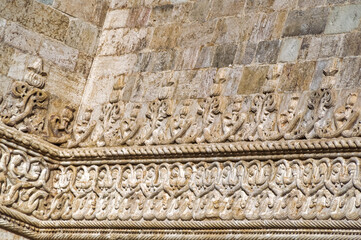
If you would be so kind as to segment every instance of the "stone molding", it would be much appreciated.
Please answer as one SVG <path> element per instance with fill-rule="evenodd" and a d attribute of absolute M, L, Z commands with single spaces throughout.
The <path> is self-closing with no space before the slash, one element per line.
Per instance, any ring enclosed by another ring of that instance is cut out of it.
<path fill-rule="evenodd" d="M 145 238 L 154 237 L 176 239 L 223 239 L 227 237 L 251 239 L 256 239 L 263 234 L 269 234 L 275 239 L 286 238 L 295 233 L 302 239 L 331 239 L 336 237 L 350 239 L 359 237 L 361 211 L 358 203 L 361 199 L 361 186 L 359 182 L 360 158 L 359 149 L 361 138 L 340 139 L 296 140 L 282 142 L 251 142 L 214 144 L 184 145 L 184 149 L 197 146 L 199 150 L 190 152 L 172 151 L 174 146 L 151 146 L 104 148 L 63 149 L 4 125 L 0 124 L 2 174 L 1 189 L 1 227 L 33 239 L 80 239 Z M 186 209 L 176 211 L 175 204 L 185 205 L 187 198 L 193 209 L 186 214 Z M 129 173 L 132 184 L 121 186 L 125 181 L 122 170 Z M 151 212 L 150 206 L 160 208 L 163 200 L 166 208 Z M 128 210 L 120 211 L 127 200 L 130 205 Z M 119 202 L 121 206 L 117 211 L 115 202 Z M 260 147 L 280 146 L 273 149 Z M 199 210 L 203 202 L 205 211 Z M 227 211 L 227 205 L 234 205 Z M 134 214 L 129 214 L 130 209 L 134 210 Z M 297 201 L 301 204 L 297 209 Z M 181 150 L 183 145 L 177 145 Z M 145 207 L 140 211 L 139 206 Z"/>

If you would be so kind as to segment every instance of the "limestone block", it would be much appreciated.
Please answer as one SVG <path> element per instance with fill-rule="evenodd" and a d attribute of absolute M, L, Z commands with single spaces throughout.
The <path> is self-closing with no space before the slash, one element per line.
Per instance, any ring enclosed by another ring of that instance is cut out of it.
<path fill-rule="evenodd" d="M 285 39 L 282 41 L 282 45 L 280 50 L 279 61 L 284 62 L 288 62 L 297 60 L 298 55 L 300 47 L 302 42 L 301 39 L 295 38 L 287 38 L 289 39 Z"/>
<path fill-rule="evenodd" d="M 326 26 L 328 14 L 329 12 L 327 8 L 312 8 L 314 9 L 299 10 L 295 10 L 290 12 L 287 18 L 283 32 L 283 36 L 295 36 L 311 34 L 318 34 L 323 33 Z"/>
<path fill-rule="evenodd" d="M 23 51 L 28 52 L 32 54 L 36 54 L 39 50 L 42 39 L 43 38 L 36 33 L 31 31 L 30 31 L 15 23 L 11 22 L 9 22 L 6 27 L 5 32 L 4 42 L 11 46 Z"/>
<path fill-rule="evenodd" d="M 169 4 L 168 4 L 156 6 L 152 9 L 149 22 L 149 25 L 154 26 L 158 26 L 176 22 L 177 23 L 179 24 L 188 20 L 188 13 L 192 7 L 191 4 L 180 4 L 182 3 L 186 3 L 189 1 L 185 1 L 175 5 Z"/>
<path fill-rule="evenodd" d="M 153 26 L 157 26 L 166 24 L 170 22 L 174 21 L 173 14 L 174 9 L 174 5 L 170 4 L 165 4 L 167 5 L 163 5 L 155 6 L 152 10 L 150 15 L 149 24 Z"/>
<path fill-rule="evenodd" d="M 109 11 L 107 14 L 103 27 L 103 29 L 110 29 L 126 27 L 128 16 L 129 18 L 129 9 L 116 9 L 118 10 Z"/>
<path fill-rule="evenodd" d="M 114 30 L 103 30 L 100 37 L 99 41 L 98 52 L 97 54 L 98 56 L 115 55 L 117 51 L 117 45 L 118 41 L 120 41 L 119 37 L 121 37 L 124 30 L 122 29 L 118 29 Z"/>
<path fill-rule="evenodd" d="M 325 4 L 325 0 L 320 0 L 316 1 L 312 0 L 299 0 L 298 3 L 298 7 L 301 8 L 308 8 L 321 6 Z"/>
<path fill-rule="evenodd" d="M 4 44 L 0 44 L 0 73 L 4 75 L 7 75 L 10 66 L 12 62 L 12 56 L 14 53 L 14 48 L 12 48 Z"/>
<path fill-rule="evenodd" d="M 151 8 L 147 7 L 138 7 L 140 8 L 135 8 L 131 9 L 127 22 L 127 27 L 132 28 L 138 28 L 146 26 L 148 23 L 151 11 Z"/>
<path fill-rule="evenodd" d="M 6 24 L 6 20 L 2 18 L 0 18 L 0 41 L 2 41 L 4 37 L 4 32 Z"/>
<path fill-rule="evenodd" d="M 145 72 L 153 72 L 170 70 L 174 69 L 176 60 L 177 54 L 175 50 L 166 50 L 168 51 L 150 52 L 144 53 L 140 53 L 138 57 L 137 62 L 135 66 L 134 71 Z"/>
<path fill-rule="evenodd" d="M 171 25 L 160 26 L 155 28 L 154 31 L 151 43 L 150 44 L 150 48 L 155 49 L 175 48 L 177 45 L 177 41 L 180 34 L 179 26 L 177 25 L 169 24 Z"/>
<path fill-rule="evenodd" d="M 347 5 L 345 6 L 337 6 L 333 8 L 328 19 L 325 31 L 326 34 L 332 34 L 339 33 L 350 32 L 358 27 L 360 23 L 361 13 L 361 5 Z"/>
<path fill-rule="evenodd" d="M 321 38 L 317 37 L 306 37 L 308 38 L 304 38 L 302 43 L 299 55 L 299 59 L 315 60 L 318 58 L 319 52 L 321 48 Z"/>
<path fill-rule="evenodd" d="M 78 50 L 74 49 L 56 41 L 48 40 L 44 40 L 40 48 L 39 55 L 43 58 L 51 61 L 57 65 L 72 71 L 74 70 L 78 56 Z"/>
<path fill-rule="evenodd" d="M 170 70 L 174 69 L 174 63 L 176 55 L 176 54 L 175 50 L 166 50 L 168 51 L 152 52 L 151 55 L 150 63 L 148 66 L 147 70 L 150 71 L 154 72 Z"/>
<path fill-rule="evenodd" d="M 227 67 L 233 64 L 235 56 L 237 49 L 237 45 L 235 44 L 225 44 L 223 45 L 219 45 L 216 49 L 215 54 L 213 60 L 212 66 L 215 67 L 219 68 L 222 67 Z"/>
<path fill-rule="evenodd" d="M 161 86 L 168 81 L 168 80 L 173 79 L 172 76 L 173 73 L 169 71 L 163 72 L 158 71 L 160 72 L 150 73 L 141 73 L 139 80 L 138 78 L 138 83 L 135 84 L 135 88 L 133 88 L 138 90 L 138 92 L 134 90 L 133 91 L 132 93 L 135 94 L 131 97 L 131 101 L 136 101 L 140 99 L 135 98 L 136 95 L 141 96 L 141 100 L 142 102 L 146 102 L 153 101 L 157 99 L 162 89 Z"/>
<path fill-rule="evenodd" d="M 246 65 L 252 63 L 256 53 L 257 48 L 257 44 L 252 42 L 247 42 L 243 43 L 244 47 L 243 45 L 244 50 L 240 50 L 238 55 L 236 55 L 235 64 L 241 64 Z"/>
<path fill-rule="evenodd" d="M 173 74 L 173 77 L 178 83 L 175 95 L 175 99 L 187 99 L 191 98 L 193 99 L 200 98 L 204 98 L 208 96 L 217 72 L 216 68 L 210 68 L 206 69 L 202 69 L 197 71 L 194 70 L 178 71 Z"/>
<path fill-rule="evenodd" d="M 238 87 L 237 93 L 240 94 L 251 94 L 259 92 L 265 81 L 269 70 L 269 66 L 248 66 L 250 67 L 246 67 L 243 69 L 243 73 L 239 84 Z"/>
<path fill-rule="evenodd" d="M 87 22 L 85 22 L 79 19 L 72 19 L 70 22 L 69 30 L 68 31 L 65 40 L 65 44 L 89 55 L 94 55 L 97 47 L 98 34 L 99 32 L 98 28 L 94 25 Z"/>
<path fill-rule="evenodd" d="M 190 12 L 189 17 L 190 21 L 198 21 L 202 22 L 206 20 L 208 16 L 211 9 L 212 0 L 199 0 L 194 2 Z"/>
<path fill-rule="evenodd" d="M 84 76 L 85 77 L 87 77 L 90 71 L 92 65 L 93 59 L 93 57 L 80 52 L 79 53 L 75 69 L 75 72 L 80 74 Z"/>
<path fill-rule="evenodd" d="M 361 33 L 357 32 L 354 33 L 346 34 L 342 45 L 342 56 L 356 56 L 361 55 L 361 47 L 360 43 L 361 37 Z"/>
<path fill-rule="evenodd" d="M 147 67 L 149 66 L 152 55 L 152 53 L 150 52 L 144 52 L 146 53 L 141 53 L 138 55 L 137 62 L 135 66 L 134 71 L 139 72 L 143 72 L 151 69 Z"/>
<path fill-rule="evenodd" d="M 341 46 L 342 48 L 343 35 L 334 35 L 330 36 L 323 36 L 321 39 L 321 48 L 319 52 L 319 56 L 317 57 L 322 58 L 340 56 Z"/>
<path fill-rule="evenodd" d="M 11 64 L 9 69 L 8 76 L 13 79 L 20 81 L 22 81 L 27 71 L 26 70 L 29 65 L 39 59 L 37 58 L 39 57 L 30 54 L 28 53 L 23 53 L 23 52 L 19 50 L 15 50 L 12 56 L 11 60 Z"/>
<path fill-rule="evenodd" d="M 196 68 L 202 68 L 211 67 L 215 53 L 216 48 L 212 46 L 203 46 L 205 47 L 201 47 L 195 67 Z"/>
<path fill-rule="evenodd" d="M 221 1 L 213 1 L 211 11 L 210 17 L 213 18 L 225 16 L 234 16 L 242 12 L 243 9 L 245 4 L 245 0 L 223 0 Z"/>
<path fill-rule="evenodd" d="M 135 28 L 136 29 L 123 29 L 123 31 L 120 30 L 120 29 L 116 32 L 121 34 L 116 36 L 118 42 L 116 43 L 117 51 L 116 50 L 117 55 L 120 55 L 128 53 L 136 52 L 140 51 L 149 46 L 150 36 L 151 31 L 152 33 L 152 29 L 148 29 L 144 28 L 139 29 Z"/>
<path fill-rule="evenodd" d="M 30 7 L 28 7 L 28 13 L 18 20 L 21 23 L 29 29 L 60 41 L 63 41 L 65 37 L 69 24 L 69 17 L 57 10 L 47 5 L 34 1 Z"/>
<path fill-rule="evenodd" d="M 224 68 L 222 68 L 218 69 L 215 79 L 218 80 L 222 78 L 226 79 L 226 81 L 224 84 L 224 88 L 222 94 L 224 96 L 233 96 L 237 95 L 238 86 L 239 86 L 241 79 L 241 77 L 243 72 L 243 68 L 241 65 L 240 67 Z"/>
<path fill-rule="evenodd" d="M 9 88 L 10 88 L 12 81 L 12 79 L 0 73 L 0 100 L 3 100 L 6 93 L 7 94 L 9 92 Z"/>
<path fill-rule="evenodd" d="M 259 43 L 258 46 L 256 54 L 256 61 L 259 63 L 276 63 L 280 47 L 280 41 L 278 40 L 274 40 L 272 41 L 264 41 Z"/>
<path fill-rule="evenodd" d="M 110 0 L 110 6 L 108 6 L 112 9 L 126 7 L 127 5 L 128 0 Z"/>
<path fill-rule="evenodd" d="M 361 81 L 361 59 L 360 57 L 354 58 L 350 58 L 348 57 L 343 59 L 340 75 L 341 75 L 341 81 L 337 83 L 336 87 L 339 88 L 346 88 L 351 89 L 360 87 Z"/>
<path fill-rule="evenodd" d="M 273 1 L 272 9 L 276 10 L 276 11 L 288 9 L 293 9 L 295 8 L 297 4 L 297 0 L 277 0 Z"/>
<path fill-rule="evenodd" d="M 67 101 L 77 106 L 81 102 L 83 90 L 87 79 L 79 74 L 70 73 L 61 69 L 57 67 L 52 67 L 49 73 L 48 79 L 46 84 L 45 89 L 56 96 L 61 96 L 61 101 Z"/>
<path fill-rule="evenodd" d="M 292 91 L 294 92 L 299 91 L 303 91 L 308 90 L 314 74 L 316 63 L 313 61 L 307 61 L 305 62 L 289 63 L 284 65 L 282 74 L 281 75 L 280 80 L 279 89 L 281 92 L 288 91 Z"/>
<path fill-rule="evenodd" d="M 195 66 L 198 58 L 199 48 L 200 47 L 190 47 L 192 48 L 187 48 L 183 50 L 178 52 L 175 60 L 175 64 L 174 69 L 176 70 L 189 69 L 193 69 Z"/>
<path fill-rule="evenodd" d="M 80 18 L 84 20 L 92 23 L 98 26 L 102 26 L 105 18 L 106 13 L 108 9 L 108 1 L 90 0 L 54 0 L 53 6 L 63 12 L 72 16 Z"/>
<path fill-rule="evenodd" d="M 276 22 L 278 14 L 277 12 L 275 12 L 266 14 L 265 13 L 257 14 L 257 20 L 253 28 L 253 30 L 250 36 L 250 41 L 257 42 L 269 40 L 271 39 Z M 245 23 L 248 24 L 250 23 Z"/>
<path fill-rule="evenodd" d="M 98 79 L 102 78 L 106 76 L 115 76 L 126 73 L 131 72 L 137 60 L 137 55 L 135 54 L 126 54 L 128 55 L 116 56 L 108 56 L 96 57 L 94 60 L 90 78 L 94 79 Z"/>
<path fill-rule="evenodd" d="M 213 40 L 214 33 L 216 24 L 216 21 L 207 21 L 209 22 L 201 23 L 191 23 L 182 25 L 179 30 L 181 34 L 178 40 L 178 45 L 181 47 L 188 47 L 206 45 L 212 42 Z"/>
<path fill-rule="evenodd" d="M 215 33 L 215 42 L 219 44 L 227 43 L 231 43 L 238 42 L 240 37 L 241 28 L 238 26 L 241 26 L 243 22 L 241 18 L 233 17 L 229 17 L 231 18 L 224 18 L 217 22 L 217 25 Z"/>

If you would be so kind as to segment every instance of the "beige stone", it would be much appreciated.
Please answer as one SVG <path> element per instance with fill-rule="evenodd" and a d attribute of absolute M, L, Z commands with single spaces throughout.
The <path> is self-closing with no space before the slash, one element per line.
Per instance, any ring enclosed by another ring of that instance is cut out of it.
<path fill-rule="evenodd" d="M 129 10 L 127 9 L 116 9 L 118 10 L 109 11 L 107 14 L 103 27 L 105 29 L 110 29 L 126 27 L 128 16 L 129 18 Z"/>
<path fill-rule="evenodd" d="M 75 67 L 78 56 L 78 50 L 75 49 L 58 42 L 49 40 L 44 40 L 41 46 L 39 51 L 39 55 L 43 58 L 53 62 L 55 64 L 59 66 L 70 70 L 73 71 Z"/>
<path fill-rule="evenodd" d="M 4 42 L 11 46 L 23 51 L 28 52 L 32 54 L 37 54 L 39 50 L 41 43 L 43 40 L 43 38 L 34 32 L 28 30 L 17 24 L 13 23 L 9 23 L 5 29 L 5 33 Z"/>
<path fill-rule="evenodd" d="M 78 19 L 73 19 L 70 23 L 69 27 L 65 40 L 65 44 L 89 55 L 94 55 L 96 51 L 97 48 L 98 38 L 99 31 L 97 27 L 92 24 L 82 21 Z"/>
<path fill-rule="evenodd" d="M 0 2 L 0 118 L 0 227 L 32 239 L 178 239 L 360 239 L 361 160 L 359 148 L 361 139 L 361 58 L 358 8 L 360 0 L 104 0 L 15 0 Z M 15 238 L 13 234 L 0 232 L 0 238 Z"/>
<path fill-rule="evenodd" d="M 87 1 L 79 0 L 54 0 L 53 6 L 61 11 L 73 16 L 77 17 L 94 24 L 100 26 L 103 24 L 108 7 L 108 2 L 106 1 L 91 0 Z"/>

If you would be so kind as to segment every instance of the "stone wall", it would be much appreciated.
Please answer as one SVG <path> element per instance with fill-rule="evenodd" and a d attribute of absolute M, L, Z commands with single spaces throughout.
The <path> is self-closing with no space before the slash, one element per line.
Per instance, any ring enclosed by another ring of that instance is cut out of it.
<path fill-rule="evenodd" d="M 88 2 L 80 1 L 26 0 L 16 0 L 12 1 L 2 0 L 0 4 L 0 96 L 9 93 L 13 80 L 23 80 L 27 67 L 40 58 L 43 62 L 43 71 L 49 75 L 44 89 L 53 96 L 49 111 L 55 111 L 63 105 L 70 104 L 76 108 L 79 104 L 95 53 L 99 34 L 99 28 L 102 26 L 107 5 L 105 1 L 98 1 Z"/>
<path fill-rule="evenodd" d="M 83 105 L 94 107 L 107 101 L 114 83 L 120 76 L 125 75 L 125 85 L 122 97 L 123 101 L 146 102 L 156 99 L 163 86 L 170 80 L 176 84 L 173 98 L 180 100 L 190 98 L 203 98 L 209 95 L 213 82 L 220 78 L 227 79 L 223 95 L 230 96 L 239 94 L 246 95 L 264 91 L 270 84 L 275 92 L 289 92 L 315 90 L 322 87 L 343 88 L 354 88 L 359 86 L 360 77 L 361 51 L 358 43 L 361 37 L 360 28 L 361 2 L 356 0 L 247 0 L 165 0 L 135 1 L 113 0 L 108 11 L 97 52 L 83 99 Z"/>

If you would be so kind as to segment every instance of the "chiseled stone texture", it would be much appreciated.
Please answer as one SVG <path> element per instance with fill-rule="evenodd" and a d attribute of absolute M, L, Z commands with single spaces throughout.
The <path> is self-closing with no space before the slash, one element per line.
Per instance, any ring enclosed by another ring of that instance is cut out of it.
<path fill-rule="evenodd" d="M 361 54 L 360 45 L 360 1 L 324 0 L 319 1 L 305 0 L 257 0 L 253 1 L 237 0 L 173 0 L 151 1 L 147 0 L 137 1 L 111 0 L 105 18 L 96 53 L 96 60 L 93 64 L 82 102 L 83 108 L 92 107 L 108 101 L 111 85 L 123 74 L 127 92 L 124 101 L 151 101 L 164 85 L 164 81 L 174 81 L 174 97 L 180 100 L 204 97 L 204 93 L 198 89 L 216 82 L 224 70 L 234 72 L 232 80 L 226 80 L 235 95 L 255 94 L 268 88 L 268 80 L 272 80 L 272 91 L 287 92 L 305 91 L 321 86 L 333 84 L 335 88 L 351 88 L 350 76 L 356 76 L 355 70 L 344 66 L 344 61 L 350 61 Z M 331 62 L 338 62 L 335 76 L 329 77 L 325 73 Z M 205 77 L 204 72 L 214 73 Z M 57 9 L 64 9 L 60 3 Z"/>
<path fill-rule="evenodd" d="M 29 239 L 22 236 L 17 235 L 8 231 L 1 229 L 0 230 L 0 239 L 5 240 L 27 240 Z"/>
<path fill-rule="evenodd" d="M 97 50 L 98 42 L 102 25 L 99 21 L 100 16 L 95 9 L 90 16 L 93 18 L 83 18 L 79 11 L 86 11 L 85 8 L 97 8 L 91 5 L 89 1 L 80 1 L 84 7 L 76 9 L 79 4 L 75 1 L 69 2 L 63 1 L 61 6 L 54 1 L 50 0 L 15 0 L 13 1 L 0 1 L 0 64 L 1 94 L 4 94 L 14 80 L 22 81 L 27 68 L 31 62 L 41 59 L 47 68 L 48 78 L 44 89 L 50 92 L 55 99 L 62 99 L 63 103 L 78 108 L 85 86 L 86 80 L 90 72 L 90 67 Z M 80 14 L 72 14 L 71 10 Z M 63 96 L 65 92 L 68 96 Z"/>

